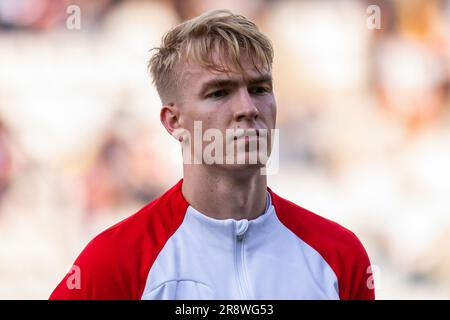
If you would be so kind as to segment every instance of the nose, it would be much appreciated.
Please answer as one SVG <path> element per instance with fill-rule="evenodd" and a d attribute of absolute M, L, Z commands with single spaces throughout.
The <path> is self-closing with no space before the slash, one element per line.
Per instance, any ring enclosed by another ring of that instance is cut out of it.
<path fill-rule="evenodd" d="M 238 91 L 237 96 L 233 104 L 234 108 L 234 117 L 237 122 L 246 120 L 250 120 L 252 121 L 258 118 L 259 112 L 247 89 L 248 88 L 243 88 Z"/>

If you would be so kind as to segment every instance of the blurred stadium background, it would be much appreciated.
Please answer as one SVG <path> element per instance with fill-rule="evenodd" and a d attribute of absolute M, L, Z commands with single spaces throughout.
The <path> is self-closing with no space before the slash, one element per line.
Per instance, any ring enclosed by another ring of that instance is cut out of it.
<path fill-rule="evenodd" d="M 150 47 L 158 46 L 162 33 L 179 21 L 213 8 L 227 8 L 253 19 L 272 40 L 275 48 L 274 75 L 278 106 L 278 126 L 280 130 L 280 172 L 269 178 L 270 186 L 284 196 L 353 230 L 365 245 L 376 270 L 377 299 L 450 299 L 450 108 L 449 92 L 450 40 L 450 1 L 427 0 L 379 1 L 282 1 L 260 0 L 241 1 L 183 0 L 162 1 L 62 0 L 0 0 L 0 299 L 46 299 L 89 239 L 113 223 L 133 213 L 181 178 L 181 160 L 177 144 L 161 127 L 158 115 L 160 103 L 146 70 Z M 81 29 L 67 29 L 68 5 L 77 4 L 81 10 Z M 381 29 L 369 30 L 367 7 L 372 4 L 381 7 Z"/>

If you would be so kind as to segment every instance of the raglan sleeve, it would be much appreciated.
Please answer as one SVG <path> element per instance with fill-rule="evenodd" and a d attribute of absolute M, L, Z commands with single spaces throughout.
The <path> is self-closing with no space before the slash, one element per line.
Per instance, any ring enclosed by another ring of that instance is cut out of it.
<path fill-rule="evenodd" d="M 120 262 L 114 251 L 113 245 L 105 235 L 99 235 L 90 242 L 84 249 L 64 277 L 51 294 L 49 300 L 107 300 L 130 299 L 133 297 L 127 293 L 130 291 L 126 282 L 125 276 L 122 271 Z"/>
<path fill-rule="evenodd" d="M 344 300 L 375 300 L 375 285 L 373 276 L 374 268 L 371 264 L 369 257 L 362 243 L 352 231 L 351 234 L 349 249 L 345 258 L 345 265 L 343 274 L 344 278 L 340 283 L 340 297 Z"/>

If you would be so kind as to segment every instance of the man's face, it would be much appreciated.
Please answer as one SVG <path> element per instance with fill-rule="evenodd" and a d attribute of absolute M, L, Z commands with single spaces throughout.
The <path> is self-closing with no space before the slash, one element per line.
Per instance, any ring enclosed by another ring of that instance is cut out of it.
<path fill-rule="evenodd" d="M 240 146 L 247 145 L 245 152 L 248 159 L 250 139 L 259 140 L 257 136 L 251 136 L 228 139 L 226 133 L 227 129 L 244 129 L 244 133 L 253 133 L 257 130 L 266 130 L 268 139 L 267 154 L 270 155 L 271 145 L 271 130 L 275 128 L 276 116 L 276 104 L 272 84 L 272 76 L 270 71 L 259 73 L 250 62 L 244 60 L 242 64 L 244 73 L 220 72 L 208 69 L 192 63 L 185 66 L 180 98 L 178 103 L 180 115 L 179 122 L 181 127 L 189 131 L 194 138 L 194 121 L 201 121 L 202 129 L 202 134 L 209 129 L 218 129 L 223 135 L 223 144 L 224 152 L 227 145 L 231 143 L 237 146 L 237 140 L 241 139 Z M 203 149 L 209 142 L 203 141 Z M 239 149 L 235 149 L 237 154 Z"/>

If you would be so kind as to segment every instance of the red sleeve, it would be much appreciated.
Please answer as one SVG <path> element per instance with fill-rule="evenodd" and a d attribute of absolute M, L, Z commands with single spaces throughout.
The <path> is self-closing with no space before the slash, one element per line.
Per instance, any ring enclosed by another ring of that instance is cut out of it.
<path fill-rule="evenodd" d="M 181 224 L 188 205 L 181 193 L 182 179 L 176 185 L 159 198 L 149 204 L 133 215 L 105 231 L 92 240 L 81 253 L 70 270 L 52 293 L 49 299 L 75 299 L 79 300 L 84 299 L 114 300 L 119 299 L 140 299 L 144 290 L 150 268 L 166 242 Z"/>
<path fill-rule="evenodd" d="M 338 282 L 339 295 L 340 299 L 345 300 L 353 299 L 358 300 L 375 300 L 375 291 L 370 266 L 370 261 L 365 249 L 354 233 L 334 222 L 326 219 L 276 195 L 273 191 L 269 189 L 271 193 L 278 217 L 282 223 L 300 238 L 313 248 L 322 256 L 332 269 L 336 275 Z"/>
<path fill-rule="evenodd" d="M 50 296 L 51 300 L 57 299 L 70 300 L 99 299 L 133 299 L 133 290 L 132 279 L 128 279 L 128 275 L 124 273 L 121 267 L 121 261 L 117 261 L 117 255 L 110 251 L 114 250 L 105 242 L 104 235 L 102 234 L 90 242 L 77 258 L 74 264 L 69 271 Z"/>
<path fill-rule="evenodd" d="M 339 285 L 339 295 L 342 300 L 375 300 L 375 292 L 371 269 L 371 264 L 366 251 L 358 238 L 351 232 L 347 230 L 349 234 L 346 246 L 343 250 L 346 253 L 344 257 L 337 257 L 336 255 L 328 254 L 328 258 L 332 267 L 338 275 Z"/>

